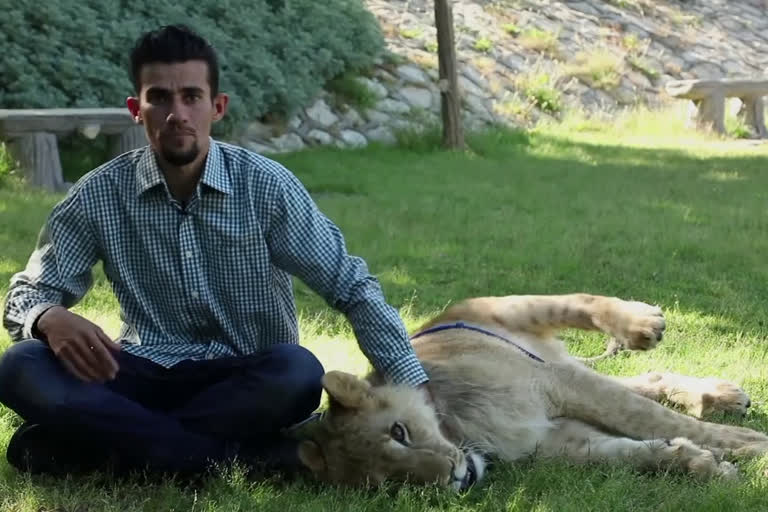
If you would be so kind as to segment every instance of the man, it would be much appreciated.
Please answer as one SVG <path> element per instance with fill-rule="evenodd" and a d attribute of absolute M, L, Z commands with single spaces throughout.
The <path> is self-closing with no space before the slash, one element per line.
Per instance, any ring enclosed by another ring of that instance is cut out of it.
<path fill-rule="evenodd" d="M 242 461 L 290 471 L 298 466 L 296 443 L 278 434 L 281 430 L 308 417 L 320 405 L 322 366 L 310 352 L 300 346 L 290 274 L 297 275 L 349 319 L 362 349 L 374 366 L 394 381 L 424 387 L 428 378 L 412 351 L 399 315 L 385 303 L 379 286 L 361 259 L 347 255 L 342 234 L 317 208 L 298 180 L 280 164 L 248 151 L 210 139 L 211 125 L 226 114 L 228 96 L 218 91 L 218 63 L 214 50 L 204 39 L 182 26 L 167 26 L 141 36 L 131 54 L 131 73 L 137 96 L 126 99 L 132 117 L 145 127 L 150 146 L 119 156 L 83 177 L 52 211 L 25 270 L 13 276 L 4 311 L 4 324 L 15 343 L 0 358 L 0 401 L 26 420 L 10 440 L 6 455 L 12 466 L 34 472 L 65 472 L 95 469 L 108 455 L 121 467 L 197 473 L 213 462 Z M 117 342 L 111 341 L 97 325 L 67 310 L 81 300 L 92 285 L 91 269 L 100 260 L 120 304 L 123 327 Z"/>

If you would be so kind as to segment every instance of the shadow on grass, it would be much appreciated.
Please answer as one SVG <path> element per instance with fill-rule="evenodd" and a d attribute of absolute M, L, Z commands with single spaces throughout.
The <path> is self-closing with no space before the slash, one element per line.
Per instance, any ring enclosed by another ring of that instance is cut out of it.
<path fill-rule="evenodd" d="M 762 330 L 768 321 L 764 305 L 768 304 L 768 268 L 762 260 L 768 248 L 766 209 L 768 178 L 764 171 L 765 156 L 701 157 L 686 151 L 591 144 L 535 133 L 495 131 L 468 137 L 471 152 L 440 152 L 437 134 L 413 138 L 398 150 L 376 146 L 352 152 L 323 149 L 276 157 L 299 176 L 324 210 L 343 229 L 351 252 L 363 256 L 380 279 L 389 301 L 398 307 L 410 303 L 415 315 L 428 314 L 466 296 L 583 291 L 629 297 L 723 318 L 723 329 Z M 23 267 L 50 206 L 37 195 L 0 191 L 0 242 L 4 248 L 0 265 L 0 290 L 4 290 L 11 274 Z M 326 308 L 325 304 L 301 288 L 297 293 L 299 307 L 311 315 Z"/>

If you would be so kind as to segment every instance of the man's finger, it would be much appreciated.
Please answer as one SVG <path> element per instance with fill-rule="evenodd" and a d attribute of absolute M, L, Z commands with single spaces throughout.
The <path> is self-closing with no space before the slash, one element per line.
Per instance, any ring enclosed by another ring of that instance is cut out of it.
<path fill-rule="evenodd" d="M 97 333 L 99 337 L 102 341 L 104 343 L 105 347 L 112 351 L 121 351 L 122 349 L 121 344 L 117 343 L 112 340 L 99 328 L 97 328 Z"/>
<path fill-rule="evenodd" d="M 92 352 L 98 360 L 99 369 L 106 379 L 113 379 L 115 376 L 119 368 L 117 362 L 109 350 L 105 346 L 104 342 L 96 331 L 89 339 L 92 348 Z"/>
<path fill-rule="evenodd" d="M 75 375 L 87 382 L 98 380 L 102 380 L 92 367 L 83 358 L 81 354 L 82 349 L 79 343 L 72 343 L 59 352 L 59 358 L 70 365 L 75 371 Z"/>
<path fill-rule="evenodd" d="M 71 344 L 77 354 L 78 354 L 89 370 L 88 374 L 93 374 L 97 380 L 105 380 L 108 376 L 108 372 L 95 352 L 96 346 L 100 342 L 93 334 L 85 334 L 75 342 Z M 85 368 L 80 367 L 82 372 Z"/>

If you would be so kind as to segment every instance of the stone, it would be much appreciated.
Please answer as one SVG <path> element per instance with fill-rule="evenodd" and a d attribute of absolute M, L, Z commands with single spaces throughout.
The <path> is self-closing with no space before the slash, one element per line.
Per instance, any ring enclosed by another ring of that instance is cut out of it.
<path fill-rule="evenodd" d="M 301 138 L 296 134 L 292 133 L 288 133 L 281 136 L 270 139 L 271 144 L 280 152 L 287 152 L 298 151 L 306 147 Z"/>
<path fill-rule="evenodd" d="M 432 93 L 427 89 L 409 86 L 400 90 L 400 93 L 407 102 L 413 107 L 424 109 L 429 109 L 432 104 Z"/>
<path fill-rule="evenodd" d="M 332 111 L 325 101 L 321 99 L 319 99 L 310 107 L 305 110 L 306 115 L 311 121 L 324 128 L 328 128 L 335 124 L 340 119 Z"/>
<path fill-rule="evenodd" d="M 346 127 L 357 127 L 363 125 L 364 121 L 358 112 L 358 111 L 351 107 L 347 107 L 346 111 L 341 115 L 342 124 Z"/>
<path fill-rule="evenodd" d="M 385 144 L 393 144 L 396 142 L 396 138 L 393 132 L 389 127 L 385 126 L 380 126 L 371 130 L 370 130 L 365 133 L 366 137 L 371 141 L 373 141 Z"/>
<path fill-rule="evenodd" d="M 575 2 L 573 3 L 569 3 L 568 7 L 581 13 L 594 16 L 598 16 L 602 13 L 591 5 L 585 2 Z"/>
<path fill-rule="evenodd" d="M 404 82 L 417 85 L 426 85 L 429 80 L 423 70 L 418 67 L 411 65 L 402 65 L 397 68 L 397 74 Z"/>
<path fill-rule="evenodd" d="M 503 65 L 512 70 L 516 72 L 520 72 L 524 70 L 527 66 L 527 62 L 525 58 L 516 54 L 508 53 L 501 56 L 500 61 Z"/>
<path fill-rule="evenodd" d="M 410 107 L 406 103 L 388 98 L 378 101 L 376 105 L 376 109 L 387 113 L 396 113 L 401 114 L 410 111 Z"/>
<path fill-rule="evenodd" d="M 299 116 L 295 115 L 288 122 L 288 126 L 291 130 L 295 131 L 299 129 L 301 126 L 303 121 L 302 120 Z"/>
<path fill-rule="evenodd" d="M 719 65 L 712 62 L 703 62 L 693 66 L 690 70 L 689 70 L 691 74 L 698 78 L 723 78 L 723 72 Z"/>
<path fill-rule="evenodd" d="M 458 78 L 459 89 L 465 93 L 472 94 L 483 97 L 489 95 L 486 91 L 479 87 L 474 83 L 461 74 Z"/>
<path fill-rule="evenodd" d="M 366 87 L 369 91 L 375 95 L 377 99 L 382 99 L 387 97 L 389 93 L 386 87 L 379 82 L 366 77 L 358 77 L 357 80 Z"/>
<path fill-rule="evenodd" d="M 342 130 L 339 136 L 341 141 L 345 146 L 354 147 L 362 147 L 367 146 L 368 142 L 364 135 L 356 131 L 350 130 Z"/>
<path fill-rule="evenodd" d="M 326 145 L 333 143 L 333 137 L 328 133 L 324 131 L 317 129 L 313 129 L 308 133 L 307 138 L 312 144 Z"/>
<path fill-rule="evenodd" d="M 243 146 L 247 149 L 258 154 L 265 154 L 276 153 L 277 151 L 274 147 L 256 142 L 252 141 L 243 141 Z"/>
<path fill-rule="evenodd" d="M 461 70 L 461 74 L 467 79 L 476 85 L 483 90 L 487 90 L 489 87 L 489 83 L 474 67 L 470 66 L 463 66 Z"/>
<path fill-rule="evenodd" d="M 368 120 L 370 122 L 377 124 L 384 124 L 388 123 L 391 118 L 391 116 L 385 113 L 376 110 L 370 109 L 365 110 L 365 116 Z"/>
<path fill-rule="evenodd" d="M 466 101 L 467 105 L 472 112 L 476 114 L 483 119 L 489 120 L 493 120 L 493 116 L 486 107 L 483 101 L 483 99 L 473 94 L 467 94 L 464 99 Z"/>
<path fill-rule="evenodd" d="M 274 135 L 274 130 L 272 126 L 258 121 L 253 121 L 247 124 L 244 137 L 251 140 L 267 140 Z"/>

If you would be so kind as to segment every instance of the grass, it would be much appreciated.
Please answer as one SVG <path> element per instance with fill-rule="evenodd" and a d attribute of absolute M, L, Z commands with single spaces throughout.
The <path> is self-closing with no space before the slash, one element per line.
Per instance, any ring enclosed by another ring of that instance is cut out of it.
<path fill-rule="evenodd" d="M 518 75 L 515 80 L 516 86 L 527 99 L 531 103 L 543 111 L 552 114 L 558 114 L 563 108 L 561 91 L 556 86 L 557 78 L 551 73 L 541 69 L 534 69 L 534 70 Z"/>
<path fill-rule="evenodd" d="M 548 31 L 535 28 L 529 28 L 522 32 L 517 39 L 517 42 L 526 49 L 538 52 L 555 57 L 559 54 L 559 48 L 558 35 Z"/>
<path fill-rule="evenodd" d="M 606 49 L 597 49 L 587 52 L 580 52 L 574 57 L 570 63 L 565 66 L 563 72 L 565 76 L 570 76 L 577 77 L 592 87 L 600 89 L 609 90 L 613 89 L 619 85 L 621 81 L 623 66 L 623 58 Z"/>
<path fill-rule="evenodd" d="M 306 184 L 323 211 L 344 230 L 350 252 L 363 256 L 381 282 L 388 300 L 400 310 L 409 327 L 461 297 L 492 294 L 588 292 L 623 296 L 663 305 L 669 325 L 664 342 L 652 352 L 627 354 L 598 364 L 599 371 L 626 376 L 654 369 L 727 378 L 744 386 L 755 404 L 746 419 L 720 419 L 768 431 L 768 371 L 765 338 L 768 333 L 768 268 L 764 256 L 768 250 L 766 146 L 699 135 L 684 129 L 682 114 L 670 115 L 639 113 L 616 116 L 610 123 L 582 116 L 566 116 L 561 124 L 542 124 L 528 133 L 496 131 L 468 136 L 471 152 L 438 152 L 439 134 L 431 132 L 401 148 L 372 147 L 353 151 L 322 149 L 278 157 Z M 496 466 L 484 484 L 459 497 L 434 488 L 392 488 L 377 492 L 337 489 L 308 483 L 248 482 L 234 470 L 191 487 L 164 480 L 112 481 L 107 476 L 58 480 L 20 476 L 0 458 L 0 511 L 8 512 L 67 511 L 233 511 L 237 510 L 468 511 L 658 511 L 765 510 L 768 485 L 763 475 L 768 459 L 744 463 L 742 480 L 736 484 L 702 483 L 674 474 L 646 474 L 598 465 L 577 468 L 558 461 Z M 0 292 L 4 293 L 11 274 L 24 266 L 42 221 L 58 197 L 24 189 L 11 182 L 0 189 Z M 361 373 L 369 366 L 356 348 L 349 326 L 308 289 L 296 283 L 303 343 L 318 355 L 326 367 Z M 100 271 L 95 289 L 76 309 L 116 335 L 119 322 L 117 308 Z M 603 340 L 596 334 L 564 332 L 572 351 L 584 355 L 600 353 Z M 20 420 L 10 411 L 0 408 L 0 452 Z M 9 342 L 2 332 L 0 348 Z"/>

